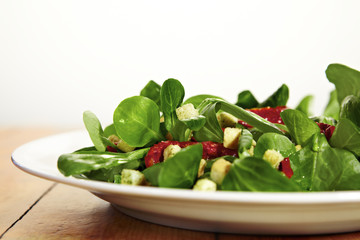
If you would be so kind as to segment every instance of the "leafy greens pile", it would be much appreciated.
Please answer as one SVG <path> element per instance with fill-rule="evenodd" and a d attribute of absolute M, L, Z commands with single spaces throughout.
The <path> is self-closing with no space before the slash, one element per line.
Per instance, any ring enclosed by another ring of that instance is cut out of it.
<path fill-rule="evenodd" d="M 198 179 L 198 171 L 203 149 L 201 143 L 186 147 L 165 162 L 161 162 L 149 167 L 145 167 L 144 158 L 153 145 L 166 140 L 166 136 L 171 135 L 172 140 L 183 142 L 192 138 L 199 142 L 209 141 L 223 143 L 224 133 L 218 120 L 218 114 L 222 112 L 228 113 L 248 124 L 252 128 L 247 128 L 240 124 L 235 126 L 243 129 L 238 146 L 238 157 L 224 156 L 225 159 L 231 162 L 231 167 L 221 183 L 217 185 L 218 190 L 243 191 L 315 191 L 360 190 L 360 72 L 340 64 L 330 64 L 326 70 L 327 79 L 335 85 L 335 90 L 331 92 L 329 102 L 322 116 L 310 116 L 311 95 L 304 97 L 296 108 L 283 110 L 280 115 L 284 124 L 272 123 L 246 109 L 285 106 L 289 97 L 289 88 L 284 84 L 263 102 L 259 102 L 249 90 L 239 93 L 237 102 L 233 104 L 218 96 L 206 95 L 196 95 L 184 101 L 185 89 L 177 79 L 168 79 L 161 86 L 152 80 L 141 90 L 140 95 L 128 98 L 122 101 L 115 110 L 112 124 L 103 129 L 97 117 L 90 111 L 84 112 L 83 119 L 94 146 L 81 149 L 74 152 L 61 155 L 58 160 L 58 169 L 66 176 L 117 183 L 121 183 L 121 174 L 124 169 L 135 169 L 144 174 L 147 184 L 154 186 L 176 188 L 192 188 Z M 269 149 L 277 151 L 285 158 L 289 159 L 293 174 L 290 179 L 263 159 L 264 152 Z M 176 108 L 191 103 L 201 113 L 195 117 L 179 120 L 176 112 Z M 110 138 L 114 135 L 131 147 L 131 151 L 121 152 Z M 328 139 L 320 130 L 319 123 L 336 126 L 332 136 Z M 206 164 L 204 174 L 201 178 L 209 178 L 210 168 L 217 159 L 209 159 Z M 255 140 L 256 145 L 251 156 L 248 151 Z M 118 149 L 114 152 L 107 149 Z"/>

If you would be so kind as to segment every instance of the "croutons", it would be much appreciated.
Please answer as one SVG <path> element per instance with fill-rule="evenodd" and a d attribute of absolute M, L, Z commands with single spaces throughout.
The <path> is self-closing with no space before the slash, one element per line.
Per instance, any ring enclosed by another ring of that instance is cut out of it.
<path fill-rule="evenodd" d="M 177 108 L 176 110 L 176 114 L 179 120 L 191 119 L 191 118 L 199 116 L 199 113 L 197 109 L 195 109 L 193 104 L 189 103 Z"/>
<path fill-rule="evenodd" d="M 119 148 L 117 149 L 119 149 L 124 152 L 130 152 L 134 150 L 136 148 L 129 145 L 121 139 L 115 135 L 112 135 L 108 137 L 109 140 Z"/>
<path fill-rule="evenodd" d="M 300 151 L 302 148 L 302 146 L 300 145 L 296 145 L 295 147 L 296 151 Z"/>
<path fill-rule="evenodd" d="M 196 176 L 201 177 L 204 173 L 207 162 L 205 159 L 201 159 L 198 171 L 198 175 Z"/>
<path fill-rule="evenodd" d="M 241 133 L 241 129 L 237 128 L 233 128 L 227 127 L 224 131 L 224 142 L 223 140 L 224 147 L 231 149 L 237 149 L 238 147 L 239 137 L 240 139 Z"/>
<path fill-rule="evenodd" d="M 222 182 L 224 178 L 230 169 L 231 167 L 231 163 L 228 161 L 222 158 L 220 158 L 214 162 L 211 168 L 210 175 L 211 180 L 220 185 L 221 185 Z"/>
<path fill-rule="evenodd" d="M 144 174 L 137 170 L 129 169 L 123 169 L 121 173 L 121 184 L 132 185 L 145 185 L 146 183 L 145 177 Z"/>
<path fill-rule="evenodd" d="M 136 148 L 129 145 L 121 139 L 120 139 L 117 145 L 117 146 L 121 151 L 126 152 L 130 152 L 134 150 Z"/>
<path fill-rule="evenodd" d="M 182 149 L 181 148 L 181 147 L 177 145 L 169 145 L 169 146 L 165 148 L 163 153 L 164 161 L 165 161 L 169 158 L 173 156 Z"/>
<path fill-rule="evenodd" d="M 254 139 L 252 142 L 252 146 L 251 146 L 249 150 L 248 148 L 248 154 L 249 152 L 250 156 L 254 156 L 254 149 L 256 145 L 256 141 Z"/>
<path fill-rule="evenodd" d="M 269 162 L 273 167 L 277 169 L 279 166 L 280 162 L 284 160 L 284 158 L 281 154 L 281 153 L 277 151 L 272 149 L 267 149 L 269 150 L 266 150 L 263 156 L 263 159 Z"/>
<path fill-rule="evenodd" d="M 108 137 L 109 141 L 110 141 L 114 144 L 116 145 L 120 140 L 120 138 L 115 135 L 111 135 Z"/>
<path fill-rule="evenodd" d="M 231 127 L 235 127 L 238 122 L 238 118 L 230 114 L 225 112 L 221 112 L 218 116 L 218 120 L 220 125 L 222 128 Z"/>
<path fill-rule="evenodd" d="M 215 191 L 217 190 L 217 186 L 215 182 L 211 181 L 210 179 L 204 178 L 203 179 L 199 179 L 196 183 L 193 188 L 194 191 Z"/>

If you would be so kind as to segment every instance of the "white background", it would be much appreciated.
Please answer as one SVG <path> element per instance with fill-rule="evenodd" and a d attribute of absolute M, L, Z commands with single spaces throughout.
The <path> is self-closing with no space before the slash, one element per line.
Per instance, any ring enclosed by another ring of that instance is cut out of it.
<path fill-rule="evenodd" d="M 304 95 L 314 94 L 313 112 L 320 114 L 328 99 L 328 94 L 333 88 L 324 75 L 329 63 L 341 63 L 360 70 L 360 1 L 353 0 L 325 1 L 275 1 L 271 0 L 261 1 L 149 1 L 66 1 L 15 1 L 1 0 L 0 8 L 0 126 L 37 126 L 82 127 L 82 111 L 92 110 L 106 126 L 111 122 L 113 111 L 122 99 L 138 94 L 144 85 L 150 80 L 154 80 L 160 84 L 168 78 L 178 78 L 186 89 L 186 98 L 196 94 L 206 93 L 224 97 L 234 103 L 240 90 L 251 89 L 260 102 L 274 92 L 283 82 L 290 87 L 289 107 L 294 107 Z"/>

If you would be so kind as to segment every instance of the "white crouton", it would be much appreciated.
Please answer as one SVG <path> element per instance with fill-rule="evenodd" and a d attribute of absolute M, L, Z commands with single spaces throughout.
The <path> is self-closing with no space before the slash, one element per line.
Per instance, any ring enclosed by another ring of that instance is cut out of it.
<path fill-rule="evenodd" d="M 248 151 L 248 153 L 251 155 L 249 156 L 254 156 L 254 149 L 256 145 L 256 141 L 252 140 L 252 145 Z"/>
<path fill-rule="evenodd" d="M 301 145 L 296 145 L 295 147 L 296 151 L 298 151 L 302 149 Z"/>
<path fill-rule="evenodd" d="M 181 150 L 181 147 L 177 145 L 169 145 L 169 146 L 165 148 L 163 153 L 164 161 L 165 161 L 169 158 L 174 156 L 175 154 Z"/>
<path fill-rule="evenodd" d="M 279 166 L 280 162 L 284 160 L 284 158 L 281 154 L 281 153 L 277 151 L 272 149 L 267 149 L 269 150 L 266 150 L 263 156 L 263 159 L 269 162 L 273 167 L 277 169 Z"/>
<path fill-rule="evenodd" d="M 214 162 L 211 168 L 210 174 L 211 180 L 220 185 L 221 185 L 222 182 L 224 178 L 230 169 L 232 164 L 228 161 L 222 158 L 220 158 Z"/>
<path fill-rule="evenodd" d="M 137 170 L 129 169 L 123 169 L 121 173 L 121 184 L 132 185 L 144 185 L 146 182 L 144 174 Z"/>
<path fill-rule="evenodd" d="M 238 118 L 230 114 L 225 112 L 221 112 L 218 116 L 218 120 L 220 125 L 222 128 L 231 127 L 235 127 L 238 122 Z"/>
<path fill-rule="evenodd" d="M 241 133 L 241 129 L 237 128 L 233 128 L 227 127 L 224 131 L 224 142 L 223 140 L 224 147 L 231 149 L 237 149 L 238 147 L 239 137 L 240 139 Z"/>
<path fill-rule="evenodd" d="M 115 135 L 111 135 L 108 137 L 109 141 L 110 141 L 114 144 L 116 145 L 120 140 L 120 138 Z"/>
<path fill-rule="evenodd" d="M 134 150 L 136 148 L 129 145 L 121 139 L 120 138 L 117 144 L 117 146 L 121 151 L 126 152 L 130 152 Z"/>
<path fill-rule="evenodd" d="M 199 179 L 196 183 L 193 188 L 194 191 L 216 191 L 217 187 L 216 183 L 210 180 L 210 179 L 202 178 L 204 179 Z"/>
<path fill-rule="evenodd" d="M 197 176 L 199 177 L 203 175 L 204 173 L 207 162 L 205 159 L 201 159 L 198 171 L 198 175 Z"/>
<path fill-rule="evenodd" d="M 199 116 L 199 113 L 197 109 L 195 109 L 193 104 L 189 103 L 190 104 L 186 104 L 176 109 L 176 114 L 179 120 L 184 120 Z"/>

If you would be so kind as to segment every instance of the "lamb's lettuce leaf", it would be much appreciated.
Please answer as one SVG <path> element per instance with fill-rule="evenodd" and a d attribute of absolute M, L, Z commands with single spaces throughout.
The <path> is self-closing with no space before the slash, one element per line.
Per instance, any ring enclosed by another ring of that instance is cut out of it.
<path fill-rule="evenodd" d="M 146 97 L 140 96 L 136 96 L 125 99 L 121 102 L 116 109 L 113 116 L 114 124 L 117 134 L 121 139 L 131 146 L 136 147 L 141 147 L 153 144 L 164 139 L 164 138 L 160 130 L 160 114 L 159 109 L 155 102 L 150 99 Z"/>
<path fill-rule="evenodd" d="M 295 143 L 303 146 L 314 134 L 319 133 L 320 133 L 320 129 L 316 123 L 312 120 L 308 118 L 305 114 L 297 110 L 289 109 L 285 109 L 287 110 L 282 111 L 280 115 L 283 121 L 287 127 L 291 136 L 291 137 L 295 142 Z"/>
<path fill-rule="evenodd" d="M 221 188 L 223 190 L 234 191 L 275 192 L 292 192 L 301 190 L 297 184 L 286 177 L 279 171 L 274 168 L 267 162 L 262 159 L 253 157 L 249 157 L 241 159 L 235 160 L 230 170 L 225 177 L 222 183 Z"/>
<path fill-rule="evenodd" d="M 191 188 L 194 184 L 197 177 L 199 167 L 203 149 L 202 144 L 194 144 L 183 149 L 172 157 L 168 158 L 164 163 L 161 168 L 158 178 L 158 183 L 159 187 L 170 188 Z"/>

